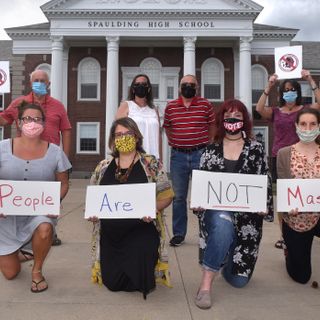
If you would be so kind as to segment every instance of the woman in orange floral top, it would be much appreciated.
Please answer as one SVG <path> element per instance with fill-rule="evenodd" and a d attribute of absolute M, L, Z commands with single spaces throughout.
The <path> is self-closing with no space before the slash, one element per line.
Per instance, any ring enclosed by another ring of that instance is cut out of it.
<path fill-rule="evenodd" d="M 296 131 L 300 141 L 294 145 L 280 149 L 277 160 L 277 165 L 278 177 L 283 179 L 294 178 L 305 179 L 320 178 L 320 147 L 317 138 L 319 137 L 320 115 L 319 111 L 314 109 L 303 109 L 298 113 L 296 123 Z M 285 251 L 287 272 L 294 280 L 300 283 L 307 283 L 311 276 L 311 249 L 314 236 L 320 237 L 320 213 L 299 213 L 297 209 L 294 209 L 283 216 L 283 234 L 286 247 Z"/>

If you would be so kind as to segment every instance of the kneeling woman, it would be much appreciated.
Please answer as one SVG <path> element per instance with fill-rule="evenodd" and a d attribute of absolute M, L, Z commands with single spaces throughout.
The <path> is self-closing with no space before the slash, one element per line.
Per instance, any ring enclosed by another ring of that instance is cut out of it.
<path fill-rule="evenodd" d="M 0 142 L 0 179 L 11 180 L 52 181 L 61 181 L 61 190 L 60 195 L 61 199 L 65 197 L 69 187 L 67 170 L 72 167 L 66 156 L 60 147 L 43 140 L 39 137 L 43 131 L 45 123 L 45 115 L 40 106 L 32 104 L 23 103 L 19 108 L 18 118 L 21 131 L 21 136 L 13 139 L 4 140 Z M 56 219 L 52 216 L 5 216 L 5 212 L 0 214 L 0 269 L 5 278 L 12 279 L 16 277 L 20 271 L 21 267 L 21 262 L 32 258 L 32 254 L 24 251 L 24 247 L 31 242 L 34 258 L 34 262 L 32 270 L 32 280 L 31 291 L 35 293 L 41 292 L 47 289 L 48 285 L 42 273 L 42 267 L 46 257 L 51 247 Z"/>
<path fill-rule="evenodd" d="M 109 139 L 109 147 L 112 152 L 112 157 L 101 162 L 97 167 L 91 179 L 91 184 L 104 185 L 111 185 L 155 182 L 157 192 L 156 199 L 157 217 L 156 221 L 152 221 L 146 211 L 144 219 L 101 219 L 98 224 L 95 216 L 89 220 L 95 222 L 94 235 L 94 277 L 99 276 L 100 266 L 103 285 L 112 291 L 141 291 L 145 297 L 155 286 L 155 270 L 159 256 L 159 247 L 163 248 L 160 237 L 163 232 L 162 215 L 161 210 L 170 205 L 173 197 L 173 192 L 161 164 L 154 156 L 145 154 L 142 147 L 143 138 L 135 122 L 130 118 L 122 118 L 115 120 L 111 128 Z M 100 245 L 99 250 L 95 247 Z"/>
<path fill-rule="evenodd" d="M 206 309 L 211 307 L 211 284 L 223 265 L 222 273 L 227 282 L 236 287 L 244 287 L 251 278 L 257 258 L 259 246 L 262 234 L 263 215 L 269 221 L 273 221 L 273 215 L 271 181 L 268 169 L 267 160 L 262 145 L 251 138 L 252 123 L 245 105 L 237 100 L 228 100 L 221 106 L 217 119 L 217 133 L 216 142 L 206 148 L 200 160 L 200 169 L 205 171 L 268 175 L 268 190 L 267 205 L 268 211 L 264 213 L 219 211 L 215 210 L 197 211 L 200 225 L 200 262 L 202 266 L 202 278 L 195 302 L 199 308 Z"/>
<path fill-rule="evenodd" d="M 277 162 L 278 178 L 283 179 L 297 178 L 302 179 L 320 179 L 320 147 L 317 138 L 319 137 L 320 115 L 319 111 L 315 109 L 303 109 L 297 114 L 296 125 L 296 131 L 300 141 L 294 145 L 280 149 L 278 155 Z M 309 281 L 311 274 L 311 249 L 314 236 L 320 237 L 320 212 L 299 213 L 297 209 L 294 209 L 283 215 L 283 235 L 286 247 L 285 251 L 287 272 L 293 280 L 303 284 Z"/>

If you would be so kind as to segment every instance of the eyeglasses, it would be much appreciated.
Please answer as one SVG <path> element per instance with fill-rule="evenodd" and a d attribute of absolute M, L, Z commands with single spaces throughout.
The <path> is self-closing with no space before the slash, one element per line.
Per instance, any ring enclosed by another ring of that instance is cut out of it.
<path fill-rule="evenodd" d="M 181 87 L 185 87 L 189 86 L 193 88 L 197 87 L 196 86 L 196 83 L 195 83 L 183 82 L 185 83 L 181 83 Z"/>
<path fill-rule="evenodd" d="M 133 136 L 135 135 L 133 131 L 129 131 L 125 132 L 117 132 L 115 133 L 115 137 L 129 136 Z"/>
<path fill-rule="evenodd" d="M 294 92 L 297 90 L 294 88 L 290 88 L 292 89 L 286 88 L 288 89 L 284 89 L 284 92 L 292 91 Z"/>
<path fill-rule="evenodd" d="M 24 122 L 23 123 L 27 124 L 32 122 L 39 123 L 43 123 L 44 119 L 41 117 L 35 117 L 25 116 L 27 117 L 23 117 L 20 119 Z"/>
<path fill-rule="evenodd" d="M 140 86 L 144 86 L 147 87 L 148 85 L 148 83 L 146 82 L 135 82 L 133 86 L 136 87 L 142 85 Z"/>

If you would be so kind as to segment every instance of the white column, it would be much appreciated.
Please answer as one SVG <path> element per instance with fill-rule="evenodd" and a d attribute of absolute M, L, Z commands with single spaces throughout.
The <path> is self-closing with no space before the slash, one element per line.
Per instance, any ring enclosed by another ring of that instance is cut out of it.
<path fill-rule="evenodd" d="M 112 37 L 106 37 L 107 43 L 107 73 L 106 78 L 106 114 L 105 133 L 106 141 L 105 139 L 106 146 L 105 151 L 107 157 L 108 150 L 107 143 L 108 145 L 109 134 L 112 123 L 114 121 L 119 102 L 118 100 L 119 92 L 119 37 L 114 36 Z"/>
<path fill-rule="evenodd" d="M 239 99 L 239 46 L 233 48 L 234 66 L 234 97 L 237 99 Z"/>
<path fill-rule="evenodd" d="M 252 114 L 252 93 L 251 70 L 251 46 L 250 42 L 252 41 L 252 37 L 240 37 L 239 61 L 239 93 L 240 99 L 246 106 L 250 114 Z"/>
<path fill-rule="evenodd" d="M 197 38 L 195 37 L 185 37 L 183 38 L 184 44 L 184 67 L 183 74 L 185 75 L 189 74 L 194 75 L 196 75 L 195 62 L 195 43 Z"/>
<path fill-rule="evenodd" d="M 68 103 L 68 60 L 69 48 L 64 48 L 63 55 L 63 79 L 62 96 L 62 100 L 61 100 L 64 105 L 64 106 L 67 111 L 68 105 L 67 105 Z"/>
<path fill-rule="evenodd" d="M 62 101 L 63 97 L 63 89 L 62 91 L 63 85 L 63 37 L 61 36 L 53 36 L 52 38 L 51 36 L 52 43 L 52 47 L 51 52 L 52 56 L 51 65 L 51 96 L 61 101 Z"/>

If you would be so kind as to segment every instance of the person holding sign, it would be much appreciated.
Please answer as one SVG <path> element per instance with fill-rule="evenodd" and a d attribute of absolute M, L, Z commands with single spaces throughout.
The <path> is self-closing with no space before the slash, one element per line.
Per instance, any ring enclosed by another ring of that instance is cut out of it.
<path fill-rule="evenodd" d="M 144 74 L 138 74 L 133 79 L 129 89 L 128 101 L 122 101 L 118 109 L 116 116 L 117 119 L 123 117 L 129 117 L 134 120 L 143 136 L 143 149 L 149 154 L 155 155 L 158 159 L 162 159 L 161 150 L 162 142 L 160 130 L 160 119 L 158 111 L 153 102 L 152 87 L 148 76 Z"/>
<path fill-rule="evenodd" d="M 164 251 L 164 226 L 162 212 L 172 202 L 173 192 L 169 182 L 160 162 L 152 155 L 145 154 L 143 148 L 143 138 L 135 122 L 130 117 L 116 119 L 111 128 L 109 138 L 109 146 L 113 156 L 99 163 L 94 172 L 91 179 L 91 184 L 100 185 L 113 185 L 139 183 L 156 183 L 156 203 L 157 215 L 155 221 L 150 218 L 147 211 L 143 219 L 98 219 L 94 216 L 88 219 L 94 222 L 93 259 L 92 280 L 103 284 L 111 291 L 141 291 L 144 297 L 155 287 L 155 271 L 157 275 L 157 280 L 169 285 L 168 261 Z"/>
<path fill-rule="evenodd" d="M 295 122 L 298 112 L 303 108 L 302 101 L 301 86 L 296 80 L 290 79 L 283 80 L 279 88 L 279 107 L 269 107 L 265 105 L 270 92 L 277 82 L 278 77 L 275 73 L 269 79 L 267 86 L 261 96 L 256 106 L 256 111 L 261 115 L 263 119 L 267 119 L 273 121 L 273 136 L 272 159 L 272 171 L 273 181 L 275 181 L 277 177 L 276 166 L 276 159 L 279 149 L 297 143 L 299 139 L 296 133 Z M 308 81 L 315 96 L 317 102 L 310 107 L 320 109 L 320 91 L 308 70 L 302 70 L 301 75 L 304 80 Z M 276 242 L 275 247 L 281 249 L 283 245 L 283 240 L 281 239 Z M 278 215 L 280 227 L 281 230 L 282 216 Z"/>
<path fill-rule="evenodd" d="M 278 153 L 277 164 L 278 177 L 281 179 L 288 179 L 292 178 L 303 179 L 320 179 L 320 147 L 317 139 L 320 133 L 320 114 L 318 110 L 312 109 L 303 109 L 298 113 L 296 123 L 296 131 L 299 138 L 299 142 L 291 146 L 280 149 Z M 285 255 L 287 272 L 293 280 L 303 284 L 308 282 L 311 276 L 311 249 L 314 236 L 320 237 L 320 212 L 300 213 L 295 207 L 289 212 L 283 214 L 283 219 L 282 230 L 285 243 Z"/>
<path fill-rule="evenodd" d="M 249 281 L 252 275 L 258 255 L 259 246 L 262 235 L 263 218 L 269 221 L 273 221 L 273 207 L 271 181 L 265 153 L 261 144 L 251 138 L 252 123 L 246 107 L 243 103 L 237 100 L 227 100 L 220 108 L 217 118 L 217 133 L 214 143 L 205 148 L 200 161 L 200 170 L 217 172 L 268 175 L 267 212 L 263 213 L 249 212 L 236 212 L 217 210 L 204 210 L 200 208 L 193 208 L 199 217 L 200 235 L 200 263 L 202 267 L 202 280 L 195 301 L 196 305 L 203 310 L 211 307 L 211 285 L 222 266 L 222 273 L 227 282 L 238 288 L 245 286 Z"/>
<path fill-rule="evenodd" d="M 0 179 L 8 180 L 57 181 L 61 181 L 61 191 L 60 196 L 62 200 L 67 193 L 69 185 L 67 170 L 72 167 L 66 156 L 60 147 L 42 140 L 40 136 L 44 129 L 45 123 L 45 114 L 40 106 L 23 102 L 19 107 L 18 112 L 19 125 L 21 130 L 21 136 L 13 139 L 4 140 L 0 142 Z M 56 220 L 54 216 L 6 216 L 6 212 L 0 212 L 0 269 L 5 278 L 10 280 L 16 277 L 21 269 L 19 257 L 21 249 L 31 241 L 34 258 L 34 262 L 32 270 L 32 280 L 31 291 L 35 293 L 41 292 L 47 289 L 48 285 L 42 273 L 42 269 L 44 261 L 50 249 L 52 242 Z M 19 197 L 15 197 L 16 201 L 16 205 L 19 205 Z"/>

